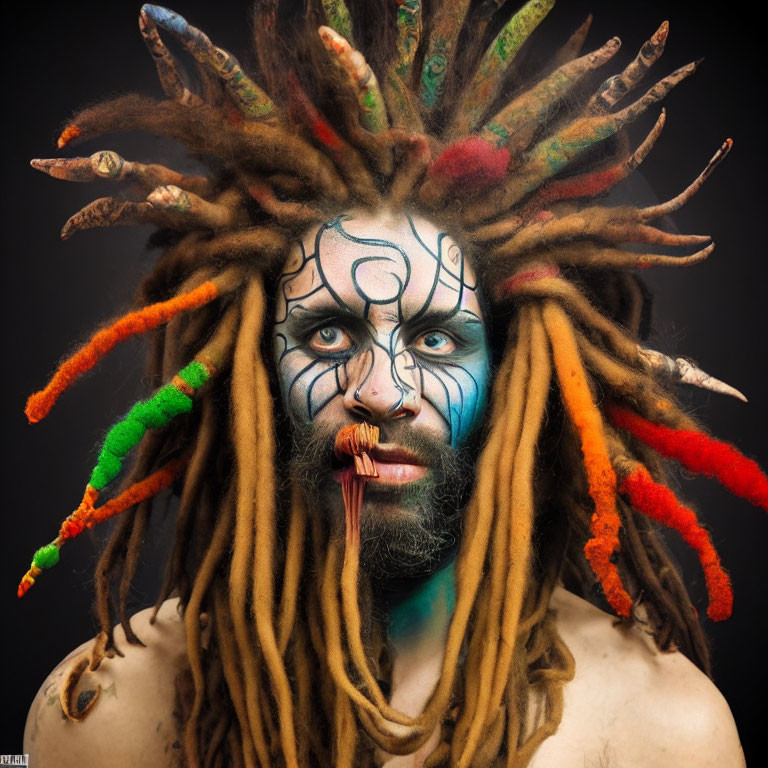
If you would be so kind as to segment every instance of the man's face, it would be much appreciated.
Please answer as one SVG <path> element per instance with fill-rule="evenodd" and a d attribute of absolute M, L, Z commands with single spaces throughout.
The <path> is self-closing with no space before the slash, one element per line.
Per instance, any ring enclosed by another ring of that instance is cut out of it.
<path fill-rule="evenodd" d="M 419 216 L 352 211 L 309 232 L 291 251 L 280 280 L 273 335 L 277 368 L 284 404 L 294 427 L 294 470 L 309 493 L 334 522 L 345 519 L 333 450 L 334 436 L 342 426 L 367 421 L 381 428 L 381 444 L 373 454 L 380 476 L 367 484 L 361 522 L 363 565 L 372 570 L 405 573 L 425 568 L 457 541 L 460 506 L 473 477 L 470 441 L 484 414 L 489 377 L 489 352 L 473 269 L 450 236 Z"/>

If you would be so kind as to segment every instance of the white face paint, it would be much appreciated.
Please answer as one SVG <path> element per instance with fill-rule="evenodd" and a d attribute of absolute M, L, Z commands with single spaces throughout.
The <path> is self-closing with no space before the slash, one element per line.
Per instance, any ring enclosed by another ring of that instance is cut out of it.
<path fill-rule="evenodd" d="M 283 398 L 292 418 L 299 423 L 338 427 L 364 420 L 379 424 L 403 419 L 415 430 L 459 448 L 478 424 L 485 410 L 489 377 L 489 352 L 474 273 L 455 241 L 432 223 L 418 216 L 352 211 L 309 232 L 292 250 L 280 280 L 274 330 L 277 365 Z"/>

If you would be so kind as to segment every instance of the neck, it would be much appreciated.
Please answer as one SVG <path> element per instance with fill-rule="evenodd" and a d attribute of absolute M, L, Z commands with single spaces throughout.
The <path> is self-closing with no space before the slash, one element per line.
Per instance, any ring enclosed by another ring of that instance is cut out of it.
<path fill-rule="evenodd" d="M 388 640 L 396 655 L 406 653 L 411 654 L 416 648 L 433 646 L 436 642 L 442 643 L 455 607 L 455 555 L 449 561 L 431 574 L 419 580 L 411 580 L 405 584 L 391 585 L 385 598 L 388 604 L 389 614 L 387 633 Z"/>
<path fill-rule="evenodd" d="M 413 718 L 421 714 L 439 679 L 443 663 L 446 633 L 455 608 L 455 555 L 449 561 L 431 574 L 421 579 L 399 584 L 397 590 L 390 582 L 385 593 L 389 616 L 387 634 L 392 660 L 390 705 Z M 377 751 L 377 762 L 386 768 L 412 768 L 422 765 L 439 743 L 440 731 L 438 726 L 423 746 L 414 755 L 396 756 Z"/>

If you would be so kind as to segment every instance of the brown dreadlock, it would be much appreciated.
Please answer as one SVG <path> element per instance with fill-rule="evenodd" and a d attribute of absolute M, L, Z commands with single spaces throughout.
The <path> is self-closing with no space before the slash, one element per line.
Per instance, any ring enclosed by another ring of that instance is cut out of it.
<path fill-rule="evenodd" d="M 133 443 L 140 441 L 128 488 L 167 470 L 144 495 L 132 494 L 96 569 L 96 606 L 101 629 L 91 658 L 94 668 L 112 646 L 113 616 L 118 615 L 129 642 L 137 642 L 125 607 L 152 513 L 152 495 L 175 480 L 180 499 L 175 540 L 155 609 L 174 593 L 183 605 L 191 683 L 185 702 L 184 750 L 188 766 L 372 766 L 375 746 L 397 755 L 413 752 L 441 725 L 442 741 L 427 766 L 524 766 L 563 716 L 563 686 L 574 674 L 574 661 L 558 634 L 548 602 L 559 578 L 588 597 L 600 586 L 611 608 L 629 622 L 637 605 L 661 649 L 677 648 L 708 672 L 708 650 L 685 587 L 627 478 L 641 467 L 657 488 L 665 482 L 664 451 L 627 435 L 605 404 L 625 409 L 670 432 L 702 430 L 680 411 L 639 341 L 647 331 L 649 300 L 641 281 L 625 269 L 649 265 L 684 266 L 707 257 L 712 244 L 684 257 L 641 252 L 623 245 L 704 247 L 709 238 L 667 234 L 649 223 L 685 203 L 729 148 L 728 143 L 692 187 L 672 202 L 651 208 L 599 206 L 593 201 L 629 174 L 647 155 L 664 125 L 663 110 L 648 139 L 632 152 L 622 129 L 695 69 L 691 64 L 664 78 L 628 107 L 613 109 L 661 55 L 668 30 L 663 24 L 626 69 L 583 98 L 575 114 L 562 104 L 577 101 L 584 82 L 618 50 L 618 39 L 577 59 L 587 31 L 582 27 L 553 59 L 548 73 L 508 98 L 507 66 L 554 2 L 531 0 L 512 17 L 483 56 L 456 50 L 461 29 L 485 30 L 488 4 L 434 3 L 423 19 L 419 0 L 399 1 L 391 48 L 366 39 L 375 23 L 358 30 L 342 1 L 309 2 L 304 28 L 284 30 L 274 1 L 260 0 L 253 14 L 262 90 L 230 56 L 175 14 L 152 5 L 142 8 L 141 27 L 168 99 L 126 96 L 80 111 L 61 135 L 60 146 L 116 130 L 142 130 L 176 139 L 211 170 L 209 177 L 184 176 L 161 166 L 127 162 L 111 151 L 69 160 L 37 161 L 36 167 L 62 179 L 127 179 L 142 196 L 138 200 L 99 199 L 68 220 L 62 235 L 93 227 L 153 221 L 168 244 L 139 291 L 139 311 L 69 369 L 59 388 L 30 401 L 29 418 L 43 418 L 60 390 L 126 335 L 152 330 L 149 369 L 153 379 L 174 382 L 111 431 L 81 506 L 68 520 L 52 548 L 107 515 L 93 504 Z M 266 329 L 271 285 L 293 240 L 308 229 L 351 207 L 419 210 L 461 242 L 484 282 L 501 346 L 487 429 L 456 567 L 457 600 L 439 682 L 422 715 L 411 719 L 390 707 L 379 682 L 386 676 L 383 629 L 371 620 L 366 577 L 342 574 L 343 546 L 308 509 L 300 489 L 276 476 L 276 432 Z M 161 31 L 173 33 L 198 63 L 202 96 L 188 89 L 161 37 Z M 24 592 L 53 556 L 50 547 L 25 578 Z M 209 616 L 210 640 L 202 647 L 201 615 Z M 542 701 L 541 715 L 531 727 L 528 708 Z M 294 54 L 286 64 L 288 33 Z"/>

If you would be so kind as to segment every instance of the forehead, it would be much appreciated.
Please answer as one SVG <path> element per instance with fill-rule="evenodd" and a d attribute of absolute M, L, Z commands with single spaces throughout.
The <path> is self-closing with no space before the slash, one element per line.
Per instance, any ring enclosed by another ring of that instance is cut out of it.
<path fill-rule="evenodd" d="M 463 307 L 478 312 L 474 272 L 451 235 L 417 214 L 352 211 L 309 231 L 292 249 L 283 271 L 281 296 L 287 303 L 300 299 L 305 309 L 326 307 L 330 302 L 343 310 L 367 317 L 376 308 L 395 308 L 406 319 L 428 308 L 432 311 L 451 311 Z"/>

